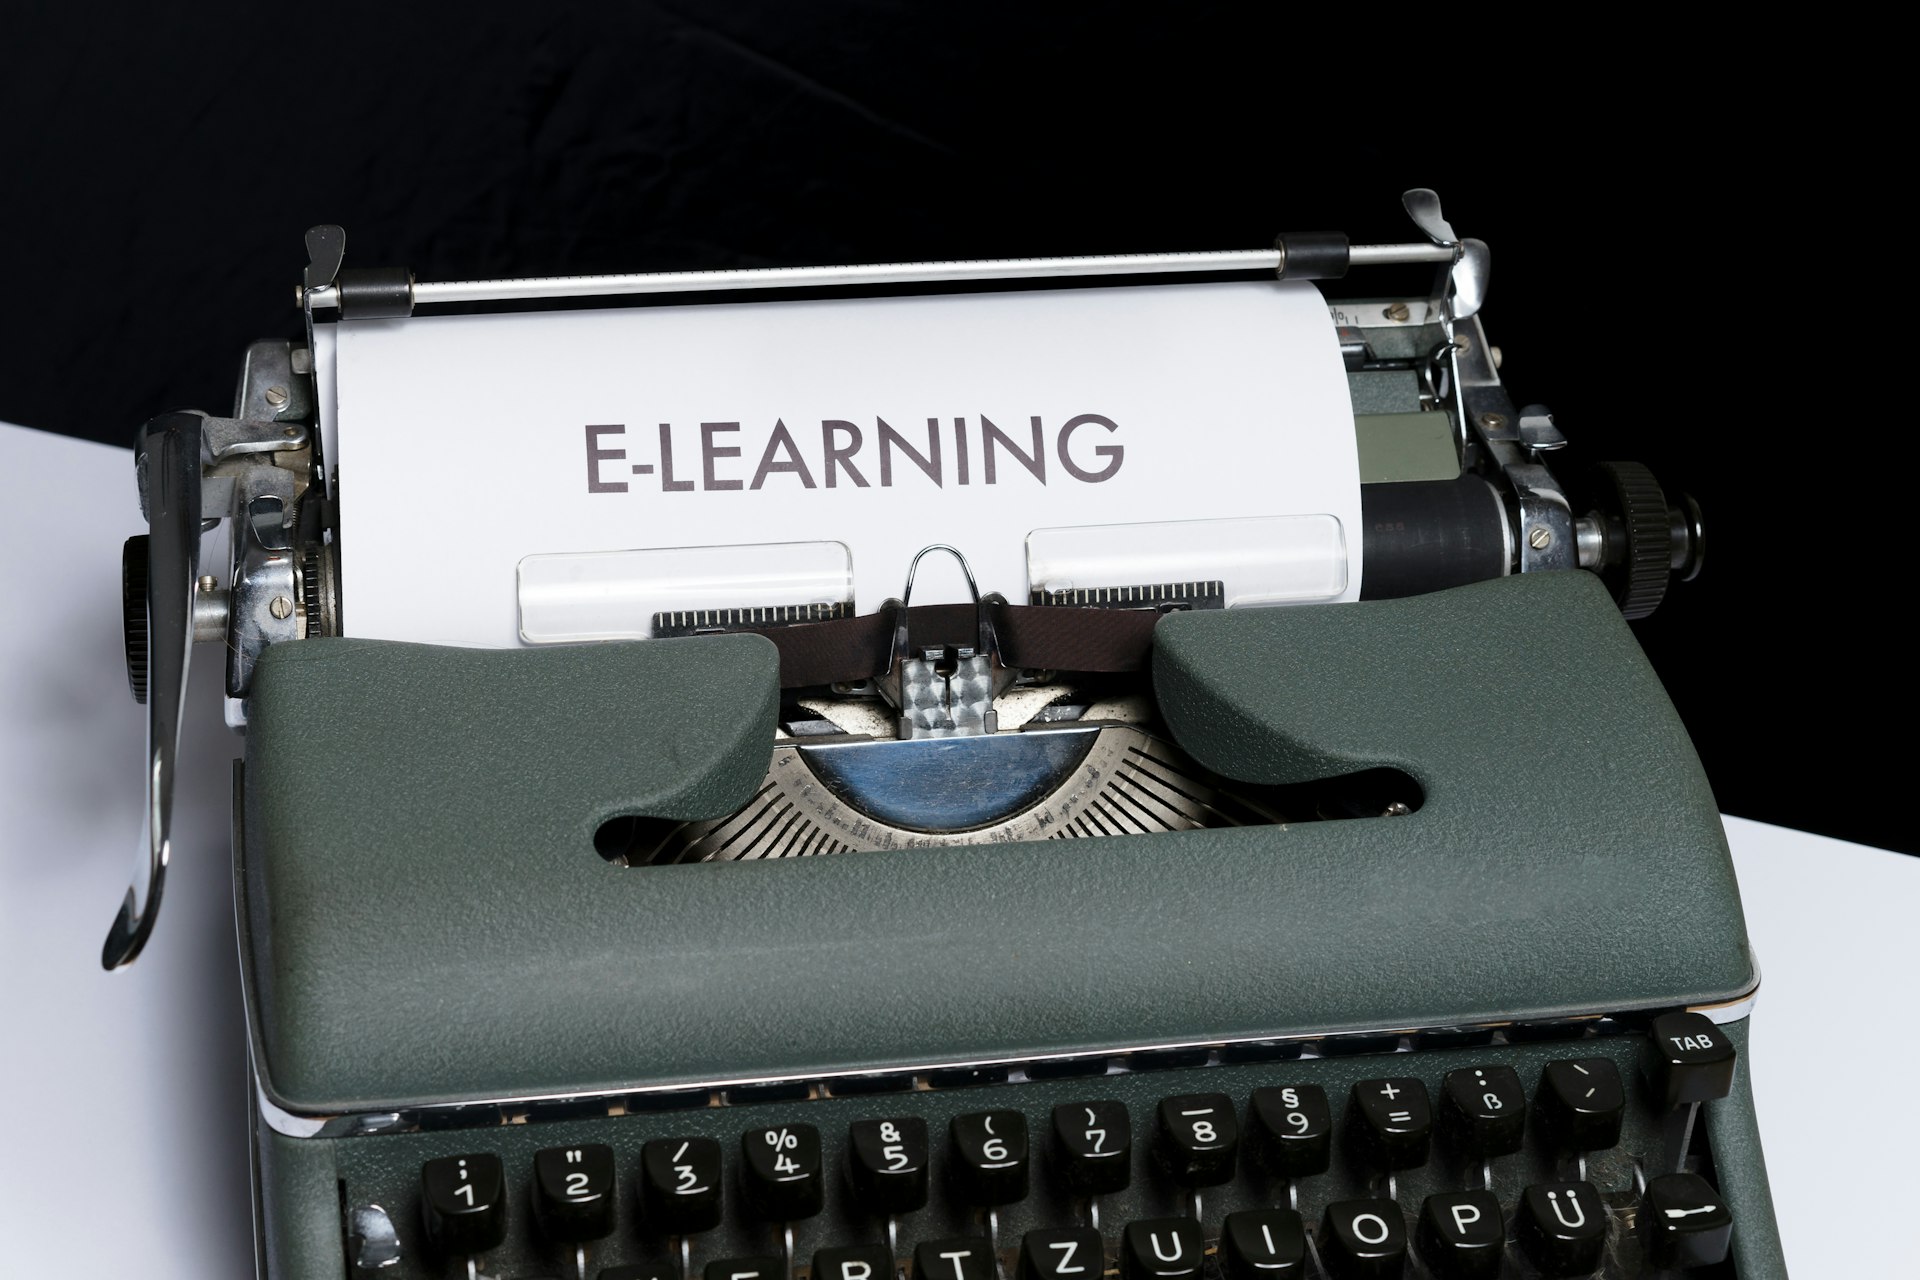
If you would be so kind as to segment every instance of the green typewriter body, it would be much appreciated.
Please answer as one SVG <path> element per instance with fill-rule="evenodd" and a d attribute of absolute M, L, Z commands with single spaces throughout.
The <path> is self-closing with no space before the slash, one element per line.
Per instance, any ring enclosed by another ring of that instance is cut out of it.
<path fill-rule="evenodd" d="M 1411 193 L 1408 207 L 1431 244 L 1383 247 L 1283 236 L 1278 269 L 1326 275 L 1369 260 L 1437 263 L 1434 298 L 1336 305 L 1362 470 L 1370 589 L 1358 603 L 1209 609 L 1204 582 L 1134 598 L 891 609 L 883 621 L 731 618 L 683 637 L 498 651 L 345 639 L 318 476 L 309 360 L 288 343 L 254 348 L 234 420 L 156 419 L 140 448 L 152 542 L 137 684 L 173 689 L 197 615 L 162 596 L 183 574 L 191 606 L 204 491 L 244 525 L 225 608 L 248 736 L 233 778 L 236 917 L 251 1036 L 260 1268 L 275 1280 L 561 1280 L 1214 1280 L 1784 1274 L 1748 1082 L 1746 1027 L 1759 982 L 1716 805 L 1683 727 L 1626 624 L 1700 559 L 1699 513 L 1624 466 L 1594 510 L 1568 498 L 1546 466 L 1563 440 L 1544 410 L 1509 403 L 1477 320 L 1486 256 Z M 350 281 L 322 234 L 303 297 L 350 315 L 389 315 L 413 281 Z M 126 961 L 151 927 L 159 879 L 129 894 L 106 958 Z M 821 637 L 880 638 L 855 678 L 820 679 Z M 908 731 L 927 680 L 939 689 L 934 733 Z M 294 643 L 273 643 L 274 600 L 296 602 Z M 1036 653 L 1092 653 L 1085 671 Z M 1046 649 L 1062 626 L 1092 643 Z"/>

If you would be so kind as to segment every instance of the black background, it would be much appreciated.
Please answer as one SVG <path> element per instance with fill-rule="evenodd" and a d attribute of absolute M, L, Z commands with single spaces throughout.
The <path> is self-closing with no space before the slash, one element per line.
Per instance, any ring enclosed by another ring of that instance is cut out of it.
<path fill-rule="evenodd" d="M 421 279 L 1018 255 L 1260 247 L 1284 229 L 1343 229 L 1359 241 L 1406 238 L 1398 197 L 1410 185 L 1437 188 L 1454 227 L 1491 244 L 1495 263 L 1484 321 L 1517 402 L 1545 401 L 1585 458 L 1635 457 L 1700 500 L 1711 526 L 1708 570 L 1636 629 L 1685 718 L 1727 812 L 1894 848 L 1920 852 L 1908 807 L 1913 642 L 1893 618 L 1906 586 L 1904 406 L 1865 390 L 1895 322 L 1836 301 L 1833 280 L 1859 278 L 1855 254 L 1881 227 L 1862 211 L 1883 176 L 1847 152 L 1844 121 L 1819 119 L 1785 87 L 1798 50 L 1732 53 L 1676 34 L 1502 25 L 1470 10 L 1416 31 L 1350 6 L 1307 26 L 1303 13 L 1185 5 L 1150 11 L 770 3 L 705 6 L 247 9 L 186 19 L 146 9 L 13 13 L 0 31 L 0 420 L 121 443 L 152 412 L 187 404 L 223 412 L 245 343 L 297 331 L 291 300 L 309 224 L 344 224 L 350 265 L 406 265 Z M 77 519 L 138 519 L 128 492 Z M 1513 760 L 1514 787 L 1553 761 Z M 1545 633 L 1514 636 L 1514 645 L 1551 650 Z"/>

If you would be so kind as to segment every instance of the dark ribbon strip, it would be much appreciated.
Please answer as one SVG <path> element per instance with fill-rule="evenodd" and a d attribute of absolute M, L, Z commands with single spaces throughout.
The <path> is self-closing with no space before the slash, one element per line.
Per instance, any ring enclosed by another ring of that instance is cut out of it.
<path fill-rule="evenodd" d="M 1013 605 L 994 601 L 987 605 L 1005 666 L 1084 672 L 1130 672 L 1146 667 L 1158 613 L 1148 610 Z M 779 650 L 782 687 L 788 688 L 858 682 L 885 674 L 891 655 L 894 613 L 887 611 L 853 618 L 768 629 L 763 632 Z M 909 610 L 908 632 L 912 646 L 977 645 L 977 619 L 973 604 L 921 606 Z"/>

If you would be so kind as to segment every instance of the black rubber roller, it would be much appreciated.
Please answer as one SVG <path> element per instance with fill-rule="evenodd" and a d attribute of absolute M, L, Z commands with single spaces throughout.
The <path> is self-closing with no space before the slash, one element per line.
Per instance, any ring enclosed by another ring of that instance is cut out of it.
<path fill-rule="evenodd" d="M 136 535 L 127 539 L 123 547 L 122 576 L 123 631 L 128 681 L 136 703 L 145 704 L 148 696 L 148 617 L 147 613 L 148 555 L 148 535 Z"/>
<path fill-rule="evenodd" d="M 1600 573 L 1627 619 L 1640 619 L 1653 613 L 1664 599 L 1673 566 L 1673 525 L 1665 496 L 1649 468 L 1634 462 L 1606 462 L 1598 464 L 1598 471 L 1610 484 L 1614 510 L 1607 527 L 1608 543 L 1606 562 Z"/>

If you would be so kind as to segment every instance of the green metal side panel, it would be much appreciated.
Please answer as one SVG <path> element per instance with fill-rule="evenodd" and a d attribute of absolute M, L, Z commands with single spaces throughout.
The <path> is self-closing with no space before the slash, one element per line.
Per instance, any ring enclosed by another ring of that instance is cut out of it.
<path fill-rule="evenodd" d="M 1367 484 L 1457 479 L 1461 469 L 1450 416 L 1439 412 L 1411 412 L 1387 414 L 1356 414 L 1355 427 L 1360 483 Z"/>
<path fill-rule="evenodd" d="M 293 1139 L 277 1134 L 256 1120 L 262 1217 L 261 1224 L 267 1270 L 260 1280 L 345 1280 L 347 1269 L 334 1141 Z"/>
<path fill-rule="evenodd" d="M 766 765 L 775 701 L 772 647 L 748 637 L 483 654 L 330 641 L 275 647 L 257 674 L 247 768 L 245 876 L 260 1074 L 276 1105 L 316 1113 L 395 1109 L 422 1102 L 706 1081 L 1227 1038 L 1554 1016 L 1732 998 L 1755 979 L 1718 815 L 1680 723 L 1603 589 L 1585 574 L 1529 576 L 1398 602 L 1172 616 L 1161 625 L 1153 675 L 1163 712 L 1183 746 L 1222 774 L 1264 782 L 1394 764 L 1421 781 L 1427 803 L 1412 817 L 625 870 L 592 850 L 594 825 L 617 811 L 712 816 L 745 800 Z"/>
<path fill-rule="evenodd" d="M 1706 1105 L 1703 1109 L 1717 1175 L 1716 1185 L 1725 1197 L 1735 1223 L 1732 1247 L 1737 1274 L 1744 1280 L 1786 1280 L 1788 1273 L 1782 1249 L 1759 1132 L 1751 1082 L 1749 1020 L 1721 1026 L 1738 1053 L 1733 1091 L 1727 1100 Z"/>

